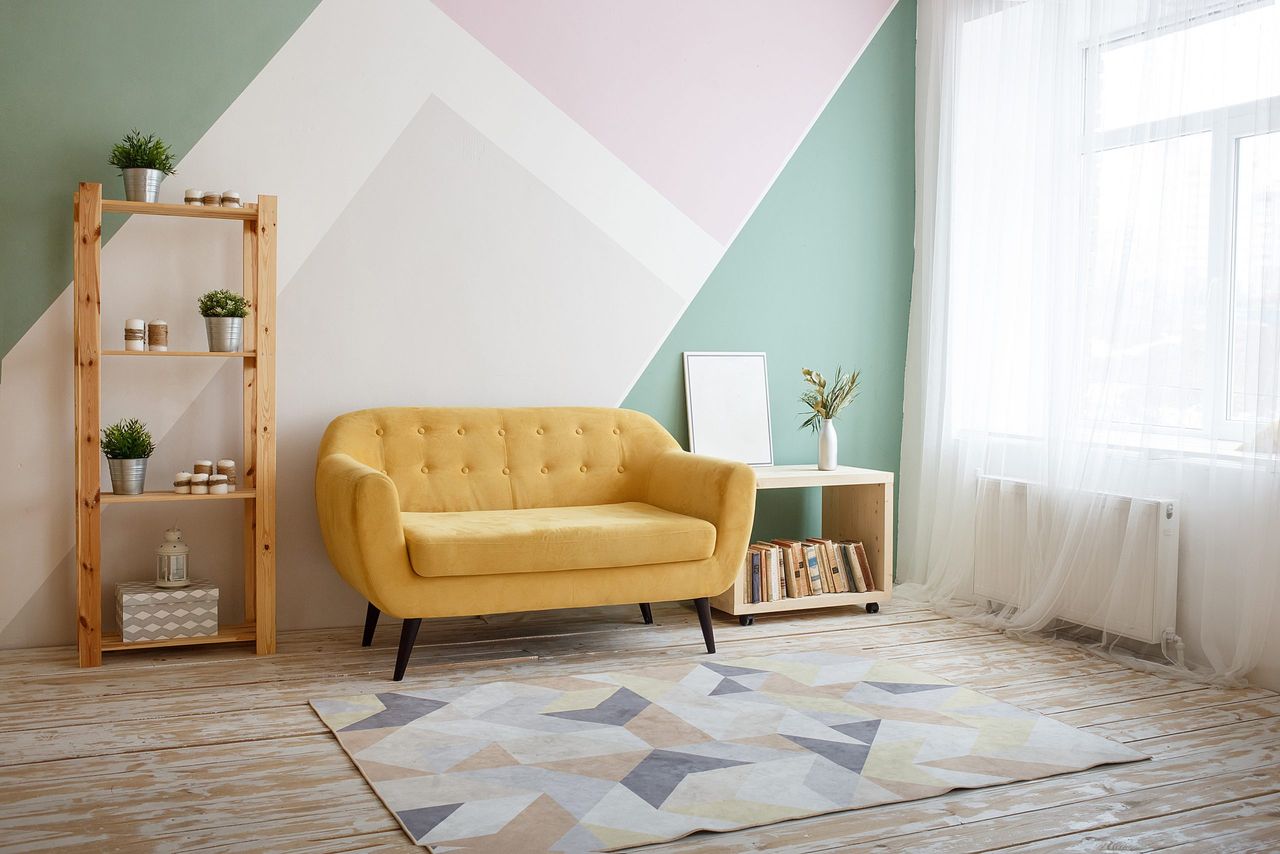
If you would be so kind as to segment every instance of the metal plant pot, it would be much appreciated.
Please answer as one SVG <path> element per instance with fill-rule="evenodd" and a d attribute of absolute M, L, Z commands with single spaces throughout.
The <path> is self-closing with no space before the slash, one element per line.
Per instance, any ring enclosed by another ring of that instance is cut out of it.
<path fill-rule="evenodd" d="M 159 187 L 166 174 L 162 170 L 146 168 L 127 168 L 122 170 L 125 187 L 125 193 L 127 201 L 157 202 Z"/>
<path fill-rule="evenodd" d="M 244 318 L 236 317 L 206 317 L 205 320 L 210 352 L 236 352 L 242 350 Z"/>
<path fill-rule="evenodd" d="M 113 493 L 119 495 L 136 495 L 143 494 L 148 458 L 138 459 L 108 459 L 109 470 Z"/>

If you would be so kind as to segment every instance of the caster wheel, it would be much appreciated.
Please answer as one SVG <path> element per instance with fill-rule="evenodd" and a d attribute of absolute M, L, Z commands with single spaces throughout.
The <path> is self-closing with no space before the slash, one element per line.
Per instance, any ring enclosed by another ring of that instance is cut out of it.
<path fill-rule="evenodd" d="M 872 614 L 878 613 L 880 609 L 879 607 L 879 603 L 872 602 L 866 604 L 866 612 Z"/>
<path fill-rule="evenodd" d="M 754 615 L 741 615 L 739 618 L 739 622 L 741 626 L 749 626 L 754 625 L 755 619 Z"/>

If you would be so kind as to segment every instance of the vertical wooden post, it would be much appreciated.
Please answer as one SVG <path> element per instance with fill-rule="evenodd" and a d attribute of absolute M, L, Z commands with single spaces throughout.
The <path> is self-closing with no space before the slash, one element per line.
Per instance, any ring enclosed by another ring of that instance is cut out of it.
<path fill-rule="evenodd" d="M 256 359 L 244 358 L 242 362 L 242 420 L 243 424 L 242 469 L 238 486 L 245 489 L 254 488 L 256 481 L 255 457 L 256 435 Z M 254 623 L 256 619 L 256 577 L 257 573 L 256 504 L 259 499 L 243 503 L 244 605 L 245 623 Z M 252 321 L 246 324 L 244 347 L 247 351 L 256 345 L 257 338 L 252 329 L 257 325 L 258 304 L 256 283 L 257 260 L 256 224 L 252 221 L 244 221 L 242 244 L 242 293 L 249 302 Z"/>
<path fill-rule="evenodd" d="M 894 582 L 894 569 L 896 557 L 894 551 L 894 494 L 895 482 L 891 480 L 884 485 L 883 496 L 883 516 L 881 520 L 883 541 L 883 552 L 880 568 L 880 575 L 876 580 L 881 590 L 887 594 L 891 593 Z"/>
<path fill-rule="evenodd" d="M 74 377 L 76 417 L 75 465 L 76 469 L 77 642 L 80 667 L 100 666 L 102 656 L 101 606 L 100 499 L 100 454 L 99 417 L 101 340 L 100 317 L 100 249 L 102 206 L 101 184 L 80 183 L 74 207 L 74 315 L 73 319 L 75 350 Z"/>
<path fill-rule="evenodd" d="M 275 394 L 274 384 L 276 343 L 275 313 L 276 291 L 276 258 L 277 200 L 275 196 L 259 196 L 256 236 L 256 282 L 255 340 L 257 372 L 253 390 L 255 405 L 254 478 L 256 493 L 255 507 L 256 573 L 255 596 L 256 653 L 260 655 L 274 653 L 276 644 L 275 557 L 276 553 L 275 498 Z"/>

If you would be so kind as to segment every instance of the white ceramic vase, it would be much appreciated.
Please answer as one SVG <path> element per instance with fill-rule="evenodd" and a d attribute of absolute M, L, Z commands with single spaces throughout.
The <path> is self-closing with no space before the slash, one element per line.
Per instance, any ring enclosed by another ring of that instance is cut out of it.
<path fill-rule="evenodd" d="M 819 432 L 818 469 L 822 471 L 831 471 L 836 469 L 838 465 L 838 439 L 833 419 L 823 419 Z"/>

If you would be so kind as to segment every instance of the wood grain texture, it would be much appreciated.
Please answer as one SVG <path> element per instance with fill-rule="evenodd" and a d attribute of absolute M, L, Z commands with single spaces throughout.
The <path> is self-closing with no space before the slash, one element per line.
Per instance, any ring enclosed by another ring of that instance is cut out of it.
<path fill-rule="evenodd" d="M 192 502 L 230 500 L 252 500 L 255 496 L 255 491 L 251 489 L 238 489 L 234 493 L 218 494 L 180 494 L 170 491 L 150 491 L 137 495 L 116 495 L 112 493 L 101 493 L 100 500 L 102 504 L 125 504 L 167 502 Z"/>
<path fill-rule="evenodd" d="M 276 402 L 275 387 L 276 333 L 277 197 L 259 195 L 258 200 L 255 239 L 255 281 L 254 344 L 257 353 L 255 381 L 253 385 L 254 441 L 254 486 L 257 491 L 253 537 L 255 545 L 254 618 L 257 629 L 256 648 L 257 655 L 269 655 L 276 651 L 276 533 L 275 529 L 276 471 Z"/>
<path fill-rule="evenodd" d="M 225 643 L 238 643 L 254 641 L 256 637 L 255 627 L 251 624 L 245 625 L 220 626 L 217 634 L 212 636 L 180 638 L 176 639 L 126 642 L 118 635 L 105 635 L 103 639 L 103 651 L 125 651 L 143 649 Z"/>
<path fill-rule="evenodd" d="M 256 206 L 251 203 L 240 208 L 186 205 L 180 204 L 140 202 L 113 199 L 104 201 L 102 208 L 105 212 L 118 213 L 169 216 L 223 220 L 243 220 L 252 221 L 258 217 Z"/>
<path fill-rule="evenodd" d="M 220 352 L 192 351 L 139 351 L 117 350 L 105 350 L 101 355 L 108 356 L 139 357 L 150 358 L 177 357 L 226 358 L 240 358 L 253 359 L 257 355 L 251 351 L 224 351 Z"/>
<path fill-rule="evenodd" d="M 757 489 L 805 488 L 817 486 L 822 487 L 822 536 L 833 541 L 862 541 L 872 568 L 876 591 L 832 593 L 755 603 L 744 602 L 747 580 L 744 572 L 736 573 L 732 587 L 709 600 L 715 609 L 731 615 L 769 615 L 854 605 L 882 604 L 891 601 L 893 582 L 893 473 L 841 466 L 835 471 L 818 471 L 812 466 L 795 465 L 756 468 Z"/>
<path fill-rule="evenodd" d="M 256 383 L 257 369 L 256 360 L 244 360 L 242 368 L 242 420 L 243 424 L 242 457 L 237 475 L 239 489 L 252 489 L 255 482 L 255 451 L 257 427 L 256 414 Z M 257 576 L 256 507 L 246 504 L 243 509 L 242 537 L 244 590 L 243 595 L 245 622 L 256 622 L 256 582 Z M 257 316 L 257 250 L 255 222 L 245 221 L 242 231 L 242 294 L 248 303 L 250 312 Z M 247 336 L 244 346 L 250 348 L 256 346 L 255 323 L 249 323 L 243 333 Z"/>
<path fill-rule="evenodd" d="M 250 657 L 215 646 L 116 653 L 99 669 L 78 669 L 72 648 L 0 652 L 0 849 L 292 851 L 415 851 L 305 701 L 311 698 L 387 690 L 399 622 L 383 621 L 370 648 L 360 648 L 356 613 L 351 628 L 282 633 L 276 656 Z M 1280 846 L 1280 696 L 1257 688 L 1225 689 L 1130 671 L 1077 650 L 1019 641 L 899 601 L 870 616 L 853 607 L 782 615 L 749 627 L 718 619 L 717 641 L 726 656 L 818 649 L 860 651 L 899 661 L 1127 743 L 1152 756 L 1153 760 L 819 817 L 726 834 L 700 834 L 645 851 L 712 852 L 926 851 L 1266 850 Z M 653 603 L 654 625 L 645 626 L 633 606 L 426 621 L 403 690 L 590 672 L 705 658 L 693 608 L 683 604 Z"/>
<path fill-rule="evenodd" d="M 820 471 L 813 464 L 765 466 L 755 468 L 758 489 L 796 488 L 888 483 L 893 483 L 893 473 L 847 466 L 839 466 L 833 471 Z"/>
<path fill-rule="evenodd" d="M 102 649 L 101 572 L 100 436 L 101 266 L 100 262 L 102 199 L 100 184 L 80 183 L 73 208 L 74 313 L 73 318 L 74 365 L 76 501 L 75 518 L 77 582 L 77 642 L 80 667 L 100 666 Z"/>
<path fill-rule="evenodd" d="M 75 450 L 76 480 L 77 649 L 80 667 L 99 667 L 104 647 L 101 601 L 101 514 L 103 505 L 144 503 L 236 500 L 244 502 L 244 624 L 225 627 L 213 638 L 187 638 L 126 645 L 117 637 L 106 639 L 105 648 L 111 651 L 135 650 L 141 647 L 205 646 L 253 641 L 258 655 L 275 652 L 275 323 L 277 202 L 275 196 L 260 196 L 258 203 L 237 209 L 103 200 L 101 184 L 80 183 L 73 204 Z M 101 311 L 101 218 L 103 211 L 243 221 L 242 254 L 243 287 L 253 315 L 243 353 L 212 353 L 189 351 L 107 351 L 112 356 L 241 358 L 243 365 L 244 474 L 239 477 L 235 493 L 182 496 L 166 489 L 134 496 L 102 494 L 100 481 Z"/>

